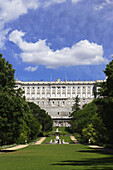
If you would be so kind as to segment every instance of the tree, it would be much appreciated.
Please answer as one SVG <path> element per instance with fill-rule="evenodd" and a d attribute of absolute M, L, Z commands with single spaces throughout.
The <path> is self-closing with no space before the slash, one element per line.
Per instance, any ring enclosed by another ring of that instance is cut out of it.
<path fill-rule="evenodd" d="M 113 120 L 113 59 L 106 67 L 105 71 L 104 72 L 106 76 L 106 81 L 102 82 L 104 83 L 99 84 L 99 90 L 98 94 L 99 96 L 97 100 L 96 98 L 96 103 L 99 109 L 100 115 L 103 122 L 107 130 L 108 142 L 113 144 L 113 122 L 112 124 Z"/>
<path fill-rule="evenodd" d="M 0 143 L 1 145 L 6 144 L 17 142 L 25 142 L 24 139 L 30 140 L 37 136 L 40 130 L 40 124 L 31 112 L 29 107 L 22 94 L 23 94 L 22 90 L 20 89 L 16 90 L 15 87 L 16 82 L 15 84 L 14 74 L 15 70 L 13 69 L 11 64 L 3 58 L 2 57 L 1 53 L 0 56 Z M 35 126 L 34 124 L 35 122 Z"/>
<path fill-rule="evenodd" d="M 87 141 L 88 143 L 88 138 L 89 134 L 88 130 L 89 128 L 92 133 L 90 133 L 90 138 L 93 139 L 92 142 L 96 141 L 97 143 L 101 143 L 101 142 L 106 140 L 105 136 L 106 128 L 105 128 L 100 116 L 99 117 L 98 108 L 95 103 L 96 102 L 92 102 L 88 104 L 84 107 L 84 108 L 77 111 L 73 116 L 73 118 L 70 123 L 71 124 L 71 128 L 74 134 L 75 133 L 79 133 L 84 141 Z M 96 135 L 93 134 L 94 130 L 96 133 Z M 91 131 L 91 127 L 93 128 Z"/>
<path fill-rule="evenodd" d="M 72 111 L 75 112 L 79 110 L 80 109 L 80 105 L 79 104 L 80 100 L 78 96 L 78 94 L 75 99 L 74 105 L 72 107 Z"/>
<path fill-rule="evenodd" d="M 99 96 L 108 97 L 113 97 L 113 60 L 106 66 L 106 70 L 105 68 L 104 72 L 106 76 L 106 81 L 105 81 L 102 83 L 98 84 L 99 88 L 100 86 L 99 90 L 99 94 L 98 92 Z"/>
<path fill-rule="evenodd" d="M 53 121 L 50 115 L 47 114 L 45 110 L 41 109 L 39 106 L 32 102 L 28 102 L 29 106 L 32 111 L 32 112 L 35 116 L 39 122 L 42 126 L 42 131 L 51 131 L 52 129 Z"/>
<path fill-rule="evenodd" d="M 13 69 L 11 64 L 9 64 L 9 62 L 4 59 L 6 58 L 2 58 L 2 54 L 0 54 L 0 89 L 4 90 L 4 92 L 7 88 L 7 91 L 9 87 L 10 90 L 14 90 L 15 84 L 14 74 L 15 70 Z"/>

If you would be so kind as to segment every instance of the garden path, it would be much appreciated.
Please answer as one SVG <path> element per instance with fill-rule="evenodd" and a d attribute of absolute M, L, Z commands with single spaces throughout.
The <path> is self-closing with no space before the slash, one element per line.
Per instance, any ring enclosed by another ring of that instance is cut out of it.
<path fill-rule="evenodd" d="M 74 136 L 70 136 L 71 140 L 76 144 L 80 144 L 79 143 L 77 140 L 77 138 L 76 140 Z"/>
<path fill-rule="evenodd" d="M 47 137 L 43 137 L 35 143 L 37 145 L 42 143 L 46 138 Z"/>

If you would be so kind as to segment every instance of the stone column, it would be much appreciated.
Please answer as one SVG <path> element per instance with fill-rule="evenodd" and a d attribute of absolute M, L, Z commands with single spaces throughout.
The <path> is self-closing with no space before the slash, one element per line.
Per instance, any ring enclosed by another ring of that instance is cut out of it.
<path fill-rule="evenodd" d="M 87 89 L 88 87 L 86 85 L 86 98 L 88 98 Z"/>
<path fill-rule="evenodd" d="M 37 87 L 35 87 L 34 91 L 35 89 L 35 98 L 34 96 L 35 100 L 37 97 L 36 93 L 37 95 Z"/>
<path fill-rule="evenodd" d="M 92 97 L 92 89 L 93 89 L 91 85 L 91 99 Z"/>
<path fill-rule="evenodd" d="M 66 87 L 65 95 L 67 98 L 67 84 Z"/>
<path fill-rule="evenodd" d="M 60 88 L 60 95 L 62 98 L 62 85 Z"/>
<path fill-rule="evenodd" d="M 75 92 L 75 96 L 77 96 L 77 87 L 76 85 Z"/>
<path fill-rule="evenodd" d="M 45 98 L 47 98 L 47 87 L 45 85 Z"/>
<path fill-rule="evenodd" d="M 40 98 L 42 98 L 42 87 L 40 85 Z"/>
<path fill-rule="evenodd" d="M 50 87 L 50 97 L 52 97 L 52 87 Z"/>
<path fill-rule="evenodd" d="M 31 88 L 33 87 L 29 87 L 30 96 L 30 100 L 32 97 Z"/>
<path fill-rule="evenodd" d="M 57 85 L 55 89 L 56 96 L 57 98 Z"/>
<path fill-rule="evenodd" d="M 72 85 L 71 87 L 70 94 L 70 98 L 72 98 Z"/>
<path fill-rule="evenodd" d="M 81 85 L 80 92 L 81 95 L 80 95 L 82 99 L 82 88 L 84 87 L 82 86 Z"/>

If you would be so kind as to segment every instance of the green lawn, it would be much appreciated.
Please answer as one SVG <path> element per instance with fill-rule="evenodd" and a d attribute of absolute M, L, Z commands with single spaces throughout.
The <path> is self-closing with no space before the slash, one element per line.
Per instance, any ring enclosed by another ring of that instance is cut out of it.
<path fill-rule="evenodd" d="M 70 144 L 74 144 L 74 143 L 70 138 L 70 136 L 61 136 L 63 135 L 59 136 L 62 142 L 63 138 L 65 142 L 69 142 Z M 44 144 L 49 143 L 52 138 L 52 142 L 53 140 L 54 142 L 55 136 L 49 136 L 51 137 L 47 137 L 42 144 Z"/>
<path fill-rule="evenodd" d="M 65 130 L 65 127 L 58 127 L 58 131 L 59 130 L 61 135 L 70 135 L 70 133 Z M 53 130 L 49 132 L 46 132 L 45 131 L 44 136 L 51 135 L 55 135 L 56 127 L 53 127 Z"/>
<path fill-rule="evenodd" d="M 70 145 L 32 145 L 26 148 L 13 152 L 0 154 L 0 170 L 75 170 L 73 169 L 80 170 L 78 169 L 87 170 L 109 170 L 113 169 L 113 155 L 108 154 L 104 154 L 104 152 L 101 152 L 95 149 L 92 149 L 86 146 L 78 144 L 74 144 Z"/>

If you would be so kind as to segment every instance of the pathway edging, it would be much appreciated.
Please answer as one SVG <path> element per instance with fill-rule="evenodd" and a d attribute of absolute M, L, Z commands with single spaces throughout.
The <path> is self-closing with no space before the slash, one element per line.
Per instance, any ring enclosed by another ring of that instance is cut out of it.
<path fill-rule="evenodd" d="M 37 145 L 38 145 L 42 143 L 46 138 L 47 137 L 43 137 L 34 144 Z"/>
<path fill-rule="evenodd" d="M 74 136 L 70 136 L 70 139 L 76 144 L 80 144 L 77 140 L 77 138 L 76 140 Z"/>

